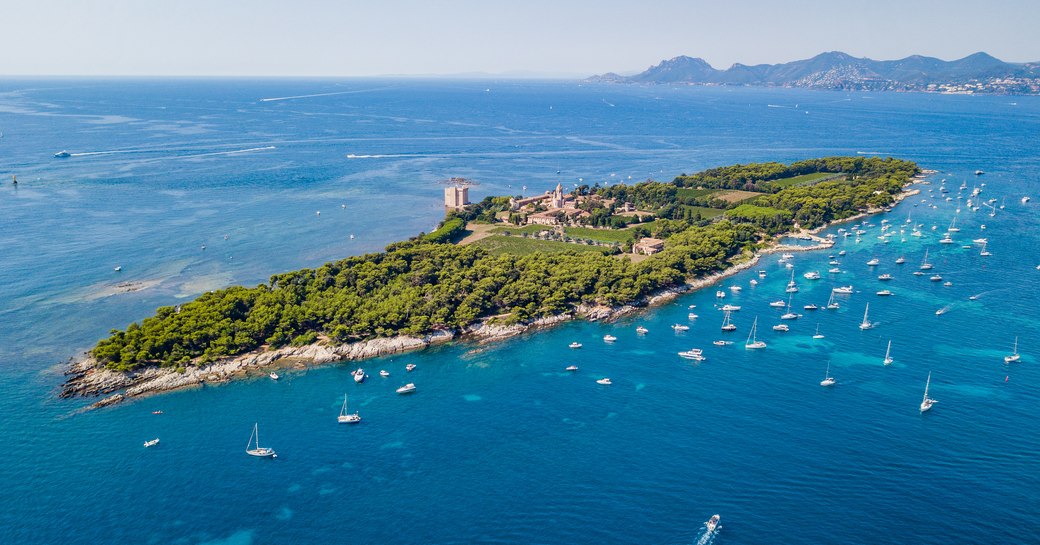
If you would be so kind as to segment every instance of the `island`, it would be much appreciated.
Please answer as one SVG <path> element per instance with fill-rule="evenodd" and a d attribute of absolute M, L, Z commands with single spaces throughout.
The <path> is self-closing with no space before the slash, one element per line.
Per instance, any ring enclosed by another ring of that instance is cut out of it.
<path fill-rule="evenodd" d="M 537 196 L 490 196 L 469 205 L 465 188 L 446 189 L 446 216 L 435 231 L 388 245 L 383 252 L 350 257 L 319 267 L 272 275 L 268 282 L 253 287 L 235 286 L 203 294 L 189 303 L 158 308 L 154 315 L 111 333 L 71 366 L 61 397 L 105 395 L 91 407 L 103 406 L 141 395 L 261 373 L 264 368 L 348 361 L 420 348 L 454 339 L 491 340 L 576 318 L 610 320 L 751 266 L 763 252 L 777 250 L 781 237 L 792 234 L 817 240 L 817 247 L 827 247 L 831 240 L 811 235 L 829 224 L 881 211 L 908 194 L 908 187 L 923 171 L 913 162 L 891 158 L 857 156 L 809 159 L 788 164 L 770 162 L 719 167 L 664 182 L 649 180 L 633 184 L 582 185 L 565 192 L 562 185 Z"/>

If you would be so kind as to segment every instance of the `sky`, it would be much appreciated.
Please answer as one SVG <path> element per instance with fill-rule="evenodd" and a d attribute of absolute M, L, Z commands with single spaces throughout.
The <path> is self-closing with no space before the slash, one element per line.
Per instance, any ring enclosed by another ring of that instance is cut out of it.
<path fill-rule="evenodd" d="M 1040 61 L 1040 2 L 1033 0 L 860 0 L 853 2 L 842 0 L 644 0 L 640 1 L 592 0 L 294 0 L 0 0 L 0 17 L 4 20 L 0 61 L 0 75 L 177 76 L 339 76 L 495 74 L 540 77 L 581 77 L 606 72 L 633 73 L 678 55 L 700 56 L 719 69 L 734 64 L 784 63 L 835 50 L 884 61 L 919 54 L 951 60 L 982 50 L 1009 62 Z"/>

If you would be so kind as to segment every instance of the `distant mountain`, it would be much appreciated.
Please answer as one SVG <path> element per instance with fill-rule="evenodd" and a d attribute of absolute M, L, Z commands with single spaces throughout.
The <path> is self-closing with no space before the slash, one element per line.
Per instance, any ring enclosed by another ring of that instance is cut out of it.
<path fill-rule="evenodd" d="M 954 93 L 995 93 L 1040 94 L 1040 63 L 1008 63 L 981 52 L 953 61 L 915 55 L 898 60 L 884 61 L 853 57 L 843 52 L 827 52 L 808 59 L 773 65 L 766 64 L 750 66 L 737 63 L 725 70 L 718 70 L 702 59 L 682 56 L 663 61 L 641 73 L 627 77 L 612 73 L 591 77 L 585 81 L 612 83 L 768 86 L 845 90 L 863 90 L 924 91 Z"/>

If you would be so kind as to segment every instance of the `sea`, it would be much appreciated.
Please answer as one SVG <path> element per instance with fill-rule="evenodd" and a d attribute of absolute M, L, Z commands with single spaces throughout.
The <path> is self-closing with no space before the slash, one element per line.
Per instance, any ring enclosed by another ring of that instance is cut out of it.
<path fill-rule="evenodd" d="M 1022 97 L 588 84 L 573 81 L 342 79 L 5 79 L 0 82 L 0 542 L 14 544 L 632 544 L 869 544 L 1040 543 L 1040 252 L 1040 98 Z M 611 323 L 576 321 L 491 344 L 457 342 L 416 353 L 299 369 L 149 397 L 100 410 L 82 411 L 93 399 L 59 399 L 66 365 L 111 331 L 216 288 L 264 283 L 271 275 L 369 252 L 433 228 L 443 216 L 443 182 L 454 176 L 474 180 L 470 196 L 536 194 L 557 185 L 635 183 L 736 163 L 796 160 L 831 155 L 894 156 L 938 171 L 892 211 L 869 218 L 857 238 L 829 227 L 838 242 L 832 249 L 795 253 L 789 270 L 776 253 L 718 284 Z M 790 332 L 776 332 L 786 284 L 797 281 Z M 244 453 L 254 425 L 277 459 L 256 459 Z M 364 421 L 354 427 L 336 424 L 345 393 Z M 834 310 L 802 310 L 826 303 L 834 286 L 854 286 Z M 734 333 L 722 333 L 722 304 L 738 305 Z M 941 281 L 914 275 L 926 253 Z M 763 351 L 743 347 L 755 319 Z M 918 411 L 929 374 L 933 410 Z M 676 352 L 702 348 L 705 361 L 684 360 Z M 721 528 L 707 535 L 703 522 L 720 514 Z M 356 385 L 349 374 L 360 365 L 371 377 Z M 938 243 L 956 218 L 955 244 Z M 410 381 L 418 390 L 409 397 L 394 392 Z M 859 330 L 868 303 L 873 329 Z M 1005 364 L 1017 341 L 1020 363 Z M 892 365 L 882 364 L 890 340 Z"/>

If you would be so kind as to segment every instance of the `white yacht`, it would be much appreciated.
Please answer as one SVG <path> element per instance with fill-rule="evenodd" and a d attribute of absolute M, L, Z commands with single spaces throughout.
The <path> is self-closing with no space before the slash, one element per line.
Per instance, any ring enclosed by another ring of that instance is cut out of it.
<path fill-rule="evenodd" d="M 609 334 L 608 334 L 603 337 L 603 341 L 607 343 L 611 343 L 617 340 L 617 337 Z"/>
<path fill-rule="evenodd" d="M 575 341 L 569 344 L 569 348 L 573 349 L 577 349 L 582 348 L 582 344 Z"/>
<path fill-rule="evenodd" d="M 354 381 L 357 383 L 362 383 L 367 376 L 362 368 L 359 368 L 352 373 Z"/>
<path fill-rule="evenodd" d="M 901 256 L 895 260 L 895 263 L 901 265 L 905 263 L 905 257 Z"/>
<path fill-rule="evenodd" d="M 883 281 L 889 281 L 893 279 L 892 275 L 887 273 L 885 273 L 878 276 L 878 280 Z"/>
<path fill-rule="evenodd" d="M 573 372 L 578 371 L 579 367 L 575 365 L 571 365 L 567 367 L 566 366 L 565 371 Z"/>
<path fill-rule="evenodd" d="M 685 359 L 689 359 L 699 361 L 703 361 L 707 358 L 704 357 L 701 349 L 689 349 L 691 350 L 677 352 L 679 356 Z"/>
<path fill-rule="evenodd" d="M 716 292 L 716 297 L 719 298 L 724 298 L 726 297 L 726 293 L 724 291 L 720 290 L 719 290 L 717 291 Z"/>
<path fill-rule="evenodd" d="M 865 330 L 872 329 L 875 325 L 869 321 L 869 303 L 867 303 L 863 319 L 859 327 L 860 330 Z"/>
<path fill-rule="evenodd" d="M 889 340 L 884 360 L 883 359 L 883 364 L 887 366 L 888 365 L 892 364 L 894 360 L 891 358 L 890 354 L 891 344 L 891 340 Z"/>
<path fill-rule="evenodd" d="M 980 253 L 980 256 L 984 256 L 987 257 L 993 255 L 986 249 L 987 243 L 983 243 L 983 247 Z"/>
<path fill-rule="evenodd" d="M 930 371 L 928 377 L 926 381 L 926 386 L 921 404 L 920 405 L 920 412 L 925 412 L 931 409 L 933 404 L 938 401 L 928 397 L 928 392 L 930 384 Z"/>
<path fill-rule="evenodd" d="M 739 286 L 733 285 L 735 286 L 730 286 L 729 289 L 731 292 L 735 294 L 740 292 L 743 289 Z"/>
<path fill-rule="evenodd" d="M 272 448 L 259 446 L 258 423 L 254 423 L 254 428 L 247 444 L 246 454 L 257 457 L 269 457 L 273 458 L 276 457 L 276 453 Z"/>
<path fill-rule="evenodd" d="M 687 331 L 689 330 L 689 326 L 684 325 L 680 324 L 673 324 L 675 325 L 671 326 L 674 331 L 679 332 Z"/>
<path fill-rule="evenodd" d="M 918 269 L 922 271 L 931 270 L 934 266 L 928 262 L 928 250 L 926 249 L 922 263 Z"/>
<path fill-rule="evenodd" d="M 695 320 L 700 316 L 695 313 L 688 313 L 688 319 L 691 320 Z"/>
<path fill-rule="evenodd" d="M 416 365 L 411 363 L 406 365 L 406 371 L 409 372 L 413 371 L 416 367 Z M 579 343 L 579 347 L 580 349 L 580 345 Z"/>
<path fill-rule="evenodd" d="M 274 372 L 270 372 L 269 374 L 269 378 L 270 378 L 277 381 L 280 378 L 278 374 Z"/>
<path fill-rule="evenodd" d="M 809 280 L 817 280 L 821 278 L 820 272 L 816 271 L 811 271 L 809 272 L 805 273 L 804 272 L 803 277 Z"/>
<path fill-rule="evenodd" d="M 1017 362 L 1020 360 L 1020 354 L 1018 353 L 1017 346 L 1018 342 L 1018 338 L 1016 335 L 1014 343 L 1014 349 L 1011 355 L 1004 356 L 1004 362 L 1007 364 Z"/>
<path fill-rule="evenodd" d="M 825 337 L 824 335 L 820 333 L 819 327 L 819 323 L 816 329 L 816 333 L 811 337 L 814 339 L 824 339 Z"/>
<path fill-rule="evenodd" d="M 825 373 L 825 377 L 820 383 L 821 386 L 831 386 L 836 383 L 835 379 L 829 375 L 829 361 Z"/>
<path fill-rule="evenodd" d="M 143 445 L 146 448 L 158 445 L 160 442 L 159 438 L 154 438 L 156 439 L 149 440 L 144 442 Z"/>
<path fill-rule="evenodd" d="M 727 311 L 724 316 L 724 321 L 721 327 L 721 331 L 735 331 L 737 328 L 737 326 L 731 322 L 731 312 Z"/>
<path fill-rule="evenodd" d="M 766 347 L 766 343 L 763 341 L 758 341 L 756 336 L 757 330 L 757 315 L 751 329 L 747 340 L 745 346 L 746 349 L 761 349 Z"/>
<path fill-rule="evenodd" d="M 789 298 L 787 305 L 786 312 L 779 318 L 782 320 L 791 320 L 798 319 L 799 315 L 791 311 L 791 299 Z"/>
<path fill-rule="evenodd" d="M 409 383 L 401 387 L 396 390 L 396 393 L 401 394 L 410 394 L 415 392 L 416 388 L 414 383 Z"/>
<path fill-rule="evenodd" d="M 736 312 L 741 310 L 741 306 L 727 304 L 721 307 L 720 310 L 727 312 Z"/>
<path fill-rule="evenodd" d="M 890 290 L 884 289 L 886 290 L 881 290 L 876 292 L 877 297 L 878 296 L 890 296 L 893 294 Z"/>
<path fill-rule="evenodd" d="M 781 300 L 777 300 L 769 303 L 770 308 L 771 307 L 782 308 L 788 305 L 787 304 L 787 303 Z"/>
<path fill-rule="evenodd" d="M 880 261 L 879 259 L 875 257 L 870 260 L 866 263 L 869 266 L 875 266 L 879 265 Z"/>
<path fill-rule="evenodd" d="M 836 301 L 834 295 L 836 294 L 832 291 L 830 295 L 829 299 L 825 307 L 828 310 L 837 310 L 840 308 L 840 304 Z"/>
<path fill-rule="evenodd" d="M 771 327 L 775 331 L 784 332 L 788 332 L 790 329 L 788 325 L 786 324 L 778 324 Z"/>
<path fill-rule="evenodd" d="M 930 281 L 937 282 L 942 281 L 942 276 L 938 274 L 936 274 L 930 277 Z"/>
<path fill-rule="evenodd" d="M 337 419 L 338 423 L 351 424 L 358 423 L 362 420 L 358 412 L 350 413 L 347 412 L 348 405 L 347 394 L 344 394 L 344 399 L 340 414 Z"/>
<path fill-rule="evenodd" d="M 611 385 L 612 383 L 611 379 L 607 377 L 606 377 L 596 380 L 597 383 L 603 385 Z"/>
<path fill-rule="evenodd" d="M 853 294 L 853 286 L 849 285 L 850 286 L 841 286 L 832 288 L 832 293 L 837 294 Z"/>
<path fill-rule="evenodd" d="M 811 303 L 803 306 L 803 309 L 806 310 L 810 311 L 814 311 L 819 309 L 818 305 L 814 304 L 815 303 Z"/>
<path fill-rule="evenodd" d="M 638 326 L 636 329 L 637 334 L 641 334 L 640 335 L 648 333 L 648 329 L 642 326 Z"/>
<path fill-rule="evenodd" d="M 390 373 L 386 370 L 380 370 L 379 375 L 380 373 L 380 376 L 385 378 L 390 376 Z"/>

